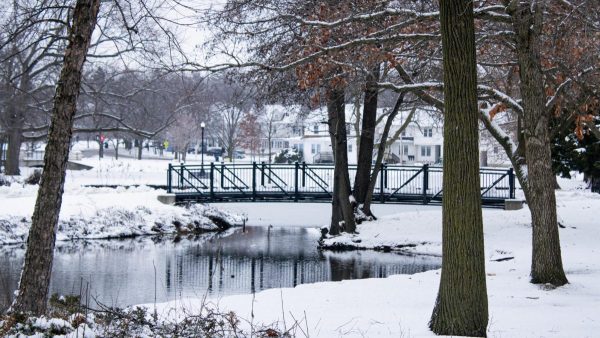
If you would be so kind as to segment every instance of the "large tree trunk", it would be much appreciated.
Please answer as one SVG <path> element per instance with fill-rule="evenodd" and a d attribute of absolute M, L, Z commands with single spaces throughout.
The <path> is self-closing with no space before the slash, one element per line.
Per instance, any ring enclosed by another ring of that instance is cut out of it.
<path fill-rule="evenodd" d="M 77 100 L 79 93 L 83 67 L 90 41 L 96 22 L 100 4 L 100 0 L 77 0 L 73 14 L 73 20 L 68 39 L 69 43 L 65 53 L 62 70 L 57 84 L 51 121 L 44 160 L 44 168 L 32 220 L 32 225 L 29 233 L 23 271 L 21 277 L 17 296 L 11 308 L 15 312 L 24 312 L 40 315 L 45 313 L 52 266 L 57 224 L 61 206 L 67 161 Z"/>
<path fill-rule="evenodd" d="M 488 314 L 485 267 L 484 245 L 479 176 L 477 82 L 473 8 L 473 3 L 469 0 L 442 0 L 440 4 L 440 16 L 442 36 L 445 108 L 444 121 L 443 208 L 443 253 L 442 268 L 439 291 L 429 326 L 437 335 L 485 336 L 488 322 Z"/>
<path fill-rule="evenodd" d="M 551 158 L 551 140 L 549 134 L 549 123 L 550 115 L 545 107 L 546 97 L 544 91 L 544 81 L 541 69 L 540 48 L 543 17 L 543 6 L 537 1 L 533 4 L 526 2 L 513 2 L 509 12 L 513 19 L 513 25 L 516 35 L 520 80 L 520 88 L 524 111 L 523 122 L 526 161 L 528 169 L 528 195 L 527 201 L 531 212 L 533 233 L 532 240 L 533 250 L 532 254 L 531 283 L 548 283 L 558 286 L 568 283 L 562 264 L 556 206 L 556 200 L 554 188 L 555 182 Z"/>
<path fill-rule="evenodd" d="M 347 232 L 356 232 L 356 227 L 353 210 L 350 200 L 351 192 L 348 168 L 347 137 L 346 132 L 345 115 L 344 88 L 333 88 L 328 91 L 328 101 L 327 103 L 329 132 L 332 139 L 332 145 L 334 153 L 334 191 L 332 205 L 332 222 L 330 228 L 330 233 L 334 235 L 338 234 L 340 230 Z M 342 229 L 340 229 L 340 223 L 344 223 Z"/>
<path fill-rule="evenodd" d="M 357 202 L 359 207 L 364 206 L 367 197 L 371 175 L 372 164 L 377 114 L 378 90 L 377 83 L 379 79 L 379 64 L 377 64 L 372 73 L 368 74 L 366 84 L 364 95 L 364 108 L 362 118 L 362 125 L 359 144 L 357 169 L 354 184 L 354 189 L 353 194 Z M 372 216 L 370 208 L 363 207 L 362 210 L 366 216 Z"/>

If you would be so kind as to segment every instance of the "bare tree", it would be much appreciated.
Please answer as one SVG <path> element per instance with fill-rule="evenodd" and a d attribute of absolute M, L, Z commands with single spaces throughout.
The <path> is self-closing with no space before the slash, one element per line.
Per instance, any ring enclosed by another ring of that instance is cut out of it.
<path fill-rule="evenodd" d="M 67 160 L 72 133 L 73 119 L 76 109 L 76 104 L 79 93 L 82 70 L 91 39 L 92 33 L 95 27 L 100 4 L 100 0 L 77 0 L 73 14 L 73 20 L 69 34 L 69 44 L 65 52 L 64 63 L 56 91 L 49 138 L 44 160 L 44 168 L 33 217 L 32 225 L 29 234 L 24 267 L 16 299 L 11 307 L 11 311 L 32 313 L 38 315 L 45 313 L 47 297 L 51 274 L 57 223 L 61 205 Z"/>

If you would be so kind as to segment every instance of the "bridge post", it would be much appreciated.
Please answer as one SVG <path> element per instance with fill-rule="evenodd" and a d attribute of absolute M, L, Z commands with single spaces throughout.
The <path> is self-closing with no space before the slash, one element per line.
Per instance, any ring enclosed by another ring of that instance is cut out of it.
<path fill-rule="evenodd" d="M 429 174 L 429 165 L 424 163 L 423 168 L 423 177 L 422 196 L 423 199 L 422 203 L 424 204 L 428 204 L 427 192 L 428 188 Z"/>
<path fill-rule="evenodd" d="M 262 162 L 261 179 L 261 186 L 265 187 L 265 175 L 266 165 L 264 161 Z"/>
<path fill-rule="evenodd" d="M 384 191 L 385 185 L 384 179 L 385 181 L 384 175 L 386 171 L 385 169 L 386 167 L 386 163 L 382 163 L 379 176 L 380 180 L 380 199 L 381 203 L 385 203 L 385 195 Z"/>
<path fill-rule="evenodd" d="M 297 162 L 295 162 L 294 181 L 294 201 L 296 202 L 298 201 L 299 189 L 299 163 Z"/>
<path fill-rule="evenodd" d="M 256 172 L 257 166 L 256 162 L 253 162 L 252 165 L 252 200 L 255 201 L 256 199 L 256 192 L 257 194 L 256 187 Z"/>
<path fill-rule="evenodd" d="M 224 162 L 221 162 L 221 170 L 220 185 L 223 190 L 224 186 L 225 166 Z"/>
<path fill-rule="evenodd" d="M 167 181 L 167 193 L 172 193 L 172 164 L 170 163 L 168 164 Z"/>
<path fill-rule="evenodd" d="M 302 164 L 302 187 L 305 187 L 306 181 L 306 162 L 303 161 Z"/>
<path fill-rule="evenodd" d="M 515 199 L 515 179 L 514 170 L 515 169 L 511 168 L 508 170 L 509 182 L 509 198 L 511 199 Z"/>
<path fill-rule="evenodd" d="M 387 190 L 388 186 L 388 174 L 387 165 L 385 162 L 382 167 L 383 171 L 382 172 L 383 176 L 382 176 L 384 180 L 384 186 Z"/>
<path fill-rule="evenodd" d="M 180 165 L 180 175 L 179 177 L 181 190 L 182 189 L 184 188 L 184 166 L 182 162 Z"/>
<path fill-rule="evenodd" d="M 210 183 L 209 187 L 210 193 L 210 197 L 211 201 L 214 201 L 214 176 L 215 166 L 214 162 L 211 162 L 210 167 Z"/>

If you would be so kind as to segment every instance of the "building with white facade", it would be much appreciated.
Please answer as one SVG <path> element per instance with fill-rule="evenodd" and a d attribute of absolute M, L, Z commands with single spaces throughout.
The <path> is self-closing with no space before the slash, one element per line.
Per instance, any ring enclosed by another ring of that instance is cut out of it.
<path fill-rule="evenodd" d="M 274 124 L 275 133 L 271 137 L 272 153 L 275 154 L 286 148 L 295 148 L 303 153 L 303 158 L 306 163 L 333 163 L 333 154 L 327 121 L 326 107 L 304 112 L 300 106 L 291 106 L 273 105 L 264 107 L 272 112 L 266 116 L 276 116 Z M 399 130 L 410 114 L 409 110 L 398 112 L 387 139 L 394 138 L 393 143 L 386 148 L 385 162 L 409 165 L 440 164 L 443 160 L 443 118 L 434 110 L 419 108 L 413 115 L 411 121 L 403 132 L 399 134 Z M 483 130 L 480 142 L 482 165 L 487 166 L 505 166 L 509 164 L 502 148 Z M 349 164 L 356 164 L 358 155 L 357 135 L 356 128 L 360 129 L 360 125 L 356 126 L 356 109 L 363 109 L 347 103 L 346 107 L 346 128 L 348 140 L 348 158 Z M 375 141 L 379 141 L 386 118 L 384 116 L 376 127 Z M 391 108 L 378 108 L 378 117 L 386 115 Z M 263 148 L 266 148 L 267 139 L 263 138 Z M 376 158 L 375 152 L 372 159 Z"/>

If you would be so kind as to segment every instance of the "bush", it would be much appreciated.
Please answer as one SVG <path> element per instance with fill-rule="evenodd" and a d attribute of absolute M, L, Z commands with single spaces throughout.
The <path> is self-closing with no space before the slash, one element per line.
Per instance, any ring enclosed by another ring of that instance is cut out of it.
<path fill-rule="evenodd" d="M 290 164 L 296 162 L 301 162 L 303 159 L 303 155 L 301 151 L 297 151 L 296 149 L 292 148 L 288 148 L 281 150 L 274 158 L 274 163 L 279 164 Z"/>
<path fill-rule="evenodd" d="M 32 185 L 36 185 L 40 183 L 41 179 L 42 173 L 41 169 L 35 169 L 33 173 L 28 177 L 24 180 L 24 183 Z"/>

